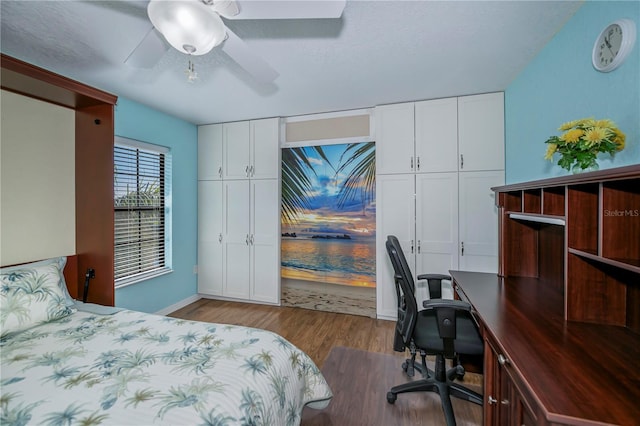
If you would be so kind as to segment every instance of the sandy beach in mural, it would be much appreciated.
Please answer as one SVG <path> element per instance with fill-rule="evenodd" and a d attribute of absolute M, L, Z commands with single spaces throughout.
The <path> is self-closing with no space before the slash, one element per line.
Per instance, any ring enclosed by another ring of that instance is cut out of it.
<path fill-rule="evenodd" d="M 354 314 L 376 318 L 376 289 L 371 287 L 361 287 L 313 282 L 282 278 L 282 305 L 332 312 Z"/>

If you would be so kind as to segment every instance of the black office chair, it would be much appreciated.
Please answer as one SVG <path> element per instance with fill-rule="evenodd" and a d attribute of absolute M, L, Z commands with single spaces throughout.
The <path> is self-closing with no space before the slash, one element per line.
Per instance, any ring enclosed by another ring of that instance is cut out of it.
<path fill-rule="evenodd" d="M 453 382 L 454 379 L 464 377 L 464 368 L 459 364 L 447 371 L 444 359 L 453 359 L 457 354 L 478 355 L 483 354 L 483 342 L 471 313 L 471 306 L 464 301 L 432 298 L 423 302 L 424 310 L 418 311 L 414 293 L 415 289 L 411 273 L 397 238 L 391 235 L 387 237 L 386 248 L 393 266 L 396 291 L 398 298 L 398 316 L 394 339 L 394 351 L 403 352 L 409 347 L 412 357 L 402 365 L 409 375 L 416 352 L 420 351 L 422 356 L 422 366 L 414 366 L 423 374 L 423 379 L 409 382 L 393 387 L 387 394 L 387 401 L 393 405 L 399 393 L 424 391 L 437 392 L 440 396 L 445 417 L 448 426 L 456 425 L 450 395 L 482 406 L 482 395 Z M 424 354 L 435 355 L 435 369 L 431 370 L 427 368 Z M 416 277 L 420 279 L 431 279 L 435 285 L 439 276 L 426 274 Z"/>

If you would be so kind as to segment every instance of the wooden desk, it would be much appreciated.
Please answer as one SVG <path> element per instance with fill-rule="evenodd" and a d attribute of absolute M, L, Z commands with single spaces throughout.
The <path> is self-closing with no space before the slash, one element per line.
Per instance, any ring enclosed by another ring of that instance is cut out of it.
<path fill-rule="evenodd" d="M 565 321 L 563 293 L 554 286 L 535 278 L 518 277 L 502 278 L 495 274 L 455 271 L 451 271 L 457 294 L 473 306 L 485 341 L 484 425 L 557 424 L 601 424 L 640 425 L 640 336 L 624 327 L 569 321 Z M 503 364 L 497 359 L 501 356 L 505 358 Z"/>

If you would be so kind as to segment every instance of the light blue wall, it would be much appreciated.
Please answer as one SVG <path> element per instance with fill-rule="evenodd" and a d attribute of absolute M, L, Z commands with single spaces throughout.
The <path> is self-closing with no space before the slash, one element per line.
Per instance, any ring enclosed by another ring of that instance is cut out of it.
<path fill-rule="evenodd" d="M 506 159 L 506 183 L 512 183 L 569 174 L 557 165 L 557 153 L 552 163 L 543 159 L 547 146 L 544 142 L 550 136 L 559 134 L 557 128 L 564 122 L 587 117 L 608 118 L 614 121 L 627 136 L 625 149 L 615 155 L 614 160 L 608 155 L 599 154 L 598 161 L 601 169 L 640 163 L 640 41 L 637 40 L 629 57 L 619 68 L 609 73 L 598 72 L 592 67 L 591 56 L 593 45 L 601 30 L 612 21 L 623 18 L 629 18 L 635 21 L 640 37 L 640 1 L 587 1 L 505 91 Z"/>
<path fill-rule="evenodd" d="M 192 268 L 197 264 L 197 126 L 119 96 L 115 112 L 115 135 L 169 147 L 172 155 L 172 273 L 115 290 L 115 306 L 146 312 L 156 312 L 195 295 L 197 291 L 197 280 Z"/>

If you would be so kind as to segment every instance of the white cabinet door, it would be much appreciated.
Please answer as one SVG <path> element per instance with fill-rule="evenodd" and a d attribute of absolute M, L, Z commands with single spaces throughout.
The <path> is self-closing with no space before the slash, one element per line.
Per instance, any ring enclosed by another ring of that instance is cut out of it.
<path fill-rule="evenodd" d="M 198 126 L 198 180 L 222 180 L 223 153 L 223 137 L 222 124 L 215 124 L 211 125 Z"/>
<path fill-rule="evenodd" d="M 222 181 L 199 181 L 198 186 L 198 293 L 210 295 L 222 295 L 223 289 L 223 247 L 222 243 L 223 231 L 223 212 Z"/>
<path fill-rule="evenodd" d="M 280 303 L 280 220 L 279 181 L 275 179 L 251 180 L 251 235 L 250 239 L 251 247 L 251 300 L 273 303 Z"/>
<path fill-rule="evenodd" d="M 447 173 L 429 173 L 416 175 L 416 275 L 427 273 L 449 274 L 449 270 L 458 268 L 458 172 L 449 172 Z M 427 282 L 416 282 L 416 297 L 421 307 L 421 301 L 430 298 Z M 454 298 L 450 283 L 443 283 L 442 294 L 443 298 Z"/>
<path fill-rule="evenodd" d="M 411 270 L 415 272 L 415 200 L 414 196 L 415 174 L 399 174 L 397 175 L 378 175 L 376 185 L 377 207 L 376 205 L 377 246 L 376 250 L 377 314 L 379 318 L 394 319 L 397 315 L 397 304 L 393 268 L 389 259 L 385 244 L 388 235 L 395 235 L 399 241 Z"/>
<path fill-rule="evenodd" d="M 224 162 L 223 171 L 224 179 L 249 179 L 250 155 L 250 124 L 248 120 L 243 122 L 223 123 L 223 148 Z"/>
<path fill-rule="evenodd" d="M 494 193 L 490 188 L 504 184 L 504 171 L 494 171 L 492 172 L 460 172 L 459 177 L 459 197 L 460 202 L 459 229 L 460 250 L 459 265 L 461 270 L 484 272 L 498 272 L 498 215 Z"/>
<path fill-rule="evenodd" d="M 376 169 L 378 174 L 410 173 L 414 171 L 415 164 L 414 151 L 414 103 L 408 103 L 398 104 L 375 107 L 376 145 Z"/>
<path fill-rule="evenodd" d="M 223 241 L 224 251 L 223 255 L 224 269 L 224 287 L 223 296 L 246 299 L 250 298 L 250 182 L 245 180 L 224 181 L 224 197 L 225 219 Z"/>
<path fill-rule="evenodd" d="M 250 122 L 251 134 L 251 143 L 250 147 L 251 153 L 251 177 L 258 179 L 277 179 L 280 173 L 279 122 L 279 118 L 270 118 L 272 119 L 254 120 Z"/>
<path fill-rule="evenodd" d="M 458 137 L 457 98 L 440 99 L 425 101 L 415 103 L 415 118 L 416 172 L 449 172 L 458 170 Z"/>
<path fill-rule="evenodd" d="M 504 94 L 501 92 L 478 95 L 458 97 L 458 117 L 460 166 L 459 171 L 504 170 Z"/>

